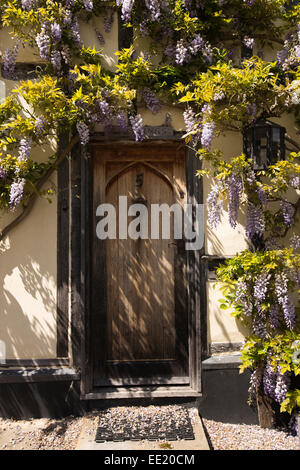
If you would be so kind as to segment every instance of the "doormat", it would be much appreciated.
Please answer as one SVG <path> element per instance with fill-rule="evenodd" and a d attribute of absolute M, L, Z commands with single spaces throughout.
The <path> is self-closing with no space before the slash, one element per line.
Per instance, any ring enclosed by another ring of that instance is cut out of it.
<path fill-rule="evenodd" d="M 163 407 L 153 406 L 147 407 L 119 407 L 113 408 L 100 412 L 99 421 L 95 441 L 100 444 L 107 441 L 120 442 L 127 440 L 134 441 L 148 440 L 151 441 L 159 441 L 194 440 L 195 438 L 191 421 L 188 410 L 180 406 L 165 406 Z"/>

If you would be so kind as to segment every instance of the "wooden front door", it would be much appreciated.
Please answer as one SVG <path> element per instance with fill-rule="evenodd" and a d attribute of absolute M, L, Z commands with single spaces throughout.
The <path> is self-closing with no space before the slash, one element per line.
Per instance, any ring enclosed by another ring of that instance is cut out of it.
<path fill-rule="evenodd" d="M 187 295 L 186 284 L 186 253 L 184 249 L 184 240 L 174 240 L 174 216 L 171 210 L 169 238 L 162 238 L 162 218 L 160 218 L 160 231 L 155 230 L 152 209 L 154 205 L 164 205 L 169 209 L 175 202 L 182 207 L 186 202 L 185 149 L 179 143 L 171 145 L 133 145 L 95 146 L 93 154 L 93 215 L 94 221 L 92 247 L 92 312 L 91 331 L 93 372 L 93 387 L 180 384 L 189 384 Z M 97 208 L 103 204 L 109 204 L 116 209 L 116 226 L 107 227 L 117 237 L 100 240 L 96 234 L 98 225 L 102 217 L 96 216 Z M 140 213 L 130 214 L 132 204 L 138 204 L 144 209 L 142 223 Z M 123 223 L 127 218 L 126 231 Z M 127 236 L 127 227 L 131 235 Z"/>

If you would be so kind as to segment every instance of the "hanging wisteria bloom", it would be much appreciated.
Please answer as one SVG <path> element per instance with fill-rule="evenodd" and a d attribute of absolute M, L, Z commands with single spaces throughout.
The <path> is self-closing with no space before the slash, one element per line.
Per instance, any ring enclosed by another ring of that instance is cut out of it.
<path fill-rule="evenodd" d="M 93 2 L 94 1 L 88 0 L 83 0 L 84 6 L 84 8 L 87 10 L 85 11 L 92 12 L 94 7 Z"/>
<path fill-rule="evenodd" d="M 36 42 L 39 49 L 39 51 L 41 58 L 45 60 L 48 59 L 49 55 L 50 41 L 50 37 L 47 31 L 47 26 L 43 23 L 41 30 L 41 31 L 36 37 Z"/>
<path fill-rule="evenodd" d="M 62 59 L 60 51 L 56 50 L 51 52 L 51 58 L 50 58 L 52 66 L 54 67 L 54 69 L 58 71 L 61 70 L 62 60 Z"/>
<path fill-rule="evenodd" d="M 247 218 L 246 222 L 245 233 L 248 239 L 251 239 L 254 235 L 262 236 L 265 230 L 265 221 L 264 214 L 261 208 L 261 207 L 253 205 L 254 204 L 249 204 L 248 209 Z"/>
<path fill-rule="evenodd" d="M 18 53 L 19 49 L 19 45 L 17 44 L 11 49 L 6 50 L 4 54 L 3 67 L 3 77 L 9 79 L 10 79 L 14 78 L 15 74 L 16 60 Z"/>
<path fill-rule="evenodd" d="M 208 195 L 206 200 L 207 204 L 208 216 L 208 221 L 211 228 L 216 229 L 220 223 L 221 219 L 221 216 L 223 208 L 223 199 L 219 200 L 220 187 L 221 186 L 217 185 L 212 188 L 212 189 Z"/>
<path fill-rule="evenodd" d="M 142 98 L 146 105 L 149 110 L 154 114 L 158 113 L 160 111 L 161 107 L 160 101 L 158 99 L 154 93 L 148 88 L 143 88 L 142 91 Z"/>
<path fill-rule="evenodd" d="M 117 6 L 123 5 L 122 6 L 122 20 L 126 22 L 127 22 L 130 20 L 132 9 L 134 5 L 134 0 L 117 0 L 116 2 Z"/>
<path fill-rule="evenodd" d="M 76 17 L 72 19 L 72 22 L 70 26 L 70 31 L 73 39 L 78 46 L 82 44 L 80 33 L 79 23 L 77 17 Z"/>
<path fill-rule="evenodd" d="M 20 140 L 19 152 L 18 159 L 20 161 L 25 161 L 29 158 L 31 150 L 32 143 L 32 139 L 25 137 Z"/>
<path fill-rule="evenodd" d="M 17 178 L 12 184 L 10 188 L 10 199 L 9 204 L 10 208 L 14 209 L 18 207 L 22 199 L 24 190 L 25 183 L 25 179 L 23 179 Z"/>
<path fill-rule="evenodd" d="M 285 400 L 287 392 L 288 392 L 289 388 L 290 381 L 290 377 L 289 373 L 282 373 L 280 369 L 280 367 L 278 367 L 277 375 L 276 380 L 276 384 L 274 392 L 274 398 L 278 403 L 282 403 Z"/>
<path fill-rule="evenodd" d="M 274 399 L 275 399 L 276 376 L 276 373 L 270 363 L 270 360 L 268 359 L 264 370 L 263 377 L 263 387 L 265 395 L 266 395 Z"/>
<path fill-rule="evenodd" d="M 0 179 L 5 180 L 7 176 L 7 172 L 8 173 L 6 169 L 2 167 L 4 166 L 0 165 Z"/>
<path fill-rule="evenodd" d="M 146 7 L 147 7 L 150 12 L 152 21 L 158 21 L 161 15 L 160 0 L 145 0 Z"/>
<path fill-rule="evenodd" d="M 51 36 L 57 44 L 58 43 L 61 41 L 61 34 L 62 36 L 61 28 L 59 24 L 55 22 L 56 23 L 51 24 Z"/>
<path fill-rule="evenodd" d="M 144 129 L 142 117 L 139 113 L 138 115 L 134 116 L 131 116 L 130 119 L 131 126 L 135 136 L 136 141 L 141 141 L 145 138 L 145 134 Z"/>
<path fill-rule="evenodd" d="M 175 52 L 175 60 L 176 64 L 181 65 L 189 60 L 190 57 L 189 50 L 187 43 L 182 39 L 181 40 L 177 42 Z"/>
<path fill-rule="evenodd" d="M 267 291 L 268 293 L 268 288 L 271 277 L 272 276 L 268 273 L 264 272 L 263 273 L 257 276 L 254 285 L 254 297 L 256 304 L 257 305 L 264 301 L 266 297 Z"/>
<path fill-rule="evenodd" d="M 285 322 L 288 328 L 294 329 L 295 325 L 295 308 L 290 296 L 288 289 L 288 284 L 289 280 L 286 273 L 275 274 L 275 290 L 279 304 L 282 308 L 284 315 Z"/>
<path fill-rule="evenodd" d="M 240 203 L 240 198 L 243 191 L 243 184 L 242 179 L 239 175 L 233 174 L 229 179 L 226 184 L 229 194 L 229 208 L 228 206 L 229 214 L 229 221 L 230 225 L 234 228 L 236 227 Z"/>
<path fill-rule="evenodd" d="M 238 281 L 235 294 L 235 304 L 238 305 L 242 305 L 243 309 L 243 312 L 245 316 L 249 316 L 252 314 L 253 310 L 253 305 L 251 301 L 251 297 L 249 293 L 247 282 L 243 281 Z"/>
<path fill-rule="evenodd" d="M 101 112 L 103 116 L 103 117 L 108 118 L 110 115 L 110 107 L 108 103 L 105 99 L 101 99 L 103 100 L 98 100 L 98 104 Z"/>
<path fill-rule="evenodd" d="M 300 186 L 300 176 L 298 176 L 292 175 L 289 181 L 289 183 L 293 188 L 298 189 Z"/>
<path fill-rule="evenodd" d="M 278 304 L 274 304 L 272 305 L 271 305 L 269 313 L 269 321 L 271 328 L 276 329 L 278 328 L 279 324 L 279 317 L 280 309 Z"/>
<path fill-rule="evenodd" d="M 201 125 L 197 119 L 195 113 L 191 107 L 190 106 L 184 111 L 183 115 L 187 134 L 188 133 L 191 133 L 192 139 L 193 144 L 196 145 L 199 141 L 201 138 Z"/>
<path fill-rule="evenodd" d="M 283 215 L 284 224 L 287 226 L 289 226 L 293 225 L 294 217 L 294 210 L 293 205 L 285 201 L 282 201 L 280 204 L 282 213 Z"/>
<path fill-rule="evenodd" d="M 47 121 L 46 120 L 43 116 L 39 116 L 36 121 L 35 130 L 35 134 L 37 137 L 41 137 L 44 134 L 45 130 L 45 126 Z"/>
<path fill-rule="evenodd" d="M 266 322 L 265 318 L 261 318 L 258 314 L 254 319 L 253 324 L 253 333 L 261 338 L 265 338 L 267 333 Z"/>
<path fill-rule="evenodd" d="M 198 53 L 200 51 L 205 47 L 205 42 L 200 34 L 196 34 L 189 47 L 191 53 L 194 55 Z"/>
<path fill-rule="evenodd" d="M 205 121 L 202 128 L 201 143 L 202 147 L 205 148 L 209 148 L 211 145 L 215 128 L 215 123 L 212 121 Z"/>
<path fill-rule="evenodd" d="M 255 369 L 251 374 L 250 380 L 250 384 L 248 392 L 251 393 L 251 392 L 255 392 L 258 387 L 260 386 L 261 380 L 262 379 L 261 374 L 258 369 Z"/>
<path fill-rule="evenodd" d="M 294 233 L 290 240 L 290 246 L 294 248 L 296 250 L 300 249 L 300 236 L 295 234 Z"/>
<path fill-rule="evenodd" d="M 22 0 L 21 3 L 23 9 L 27 11 L 31 10 L 32 9 L 36 8 L 37 2 L 36 0 Z"/>
<path fill-rule="evenodd" d="M 253 49 L 254 45 L 254 38 L 246 37 L 244 37 L 243 40 L 244 45 L 248 48 L 251 49 Z"/>
<path fill-rule="evenodd" d="M 81 143 L 83 146 L 88 144 L 90 135 L 89 131 L 89 127 L 83 122 L 81 121 L 76 124 L 77 130 L 78 131 Z"/>

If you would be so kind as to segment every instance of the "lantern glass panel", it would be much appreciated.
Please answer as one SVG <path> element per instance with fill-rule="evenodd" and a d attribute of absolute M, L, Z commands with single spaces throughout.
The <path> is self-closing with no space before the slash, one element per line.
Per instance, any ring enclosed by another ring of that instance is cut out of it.
<path fill-rule="evenodd" d="M 272 141 L 278 143 L 280 143 L 280 128 L 273 128 L 272 131 Z"/>

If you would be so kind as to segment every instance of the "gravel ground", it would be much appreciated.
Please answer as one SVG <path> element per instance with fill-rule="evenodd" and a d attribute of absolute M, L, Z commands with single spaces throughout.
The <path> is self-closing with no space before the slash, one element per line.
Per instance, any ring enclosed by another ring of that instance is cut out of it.
<path fill-rule="evenodd" d="M 284 432 L 273 429 L 264 429 L 258 426 L 242 424 L 243 425 L 223 423 L 210 420 L 202 419 L 202 420 L 210 439 L 212 447 L 216 450 L 300 450 L 299 441 L 300 443 L 299 437 L 293 437 Z"/>
<path fill-rule="evenodd" d="M 74 450 L 76 446 L 83 423 L 83 418 L 70 416 L 59 420 L 51 419 L 38 419 L 22 420 L 0 419 L 0 450 Z M 99 419 L 92 414 L 87 416 L 91 423 L 91 429 L 94 428 L 94 433 Z"/>
<path fill-rule="evenodd" d="M 68 417 L 60 420 L 48 419 L 32 419 L 26 420 L 0 419 L 0 450 L 71 450 L 75 449 L 83 424 L 86 420 L 90 421 L 89 434 L 95 436 L 98 425 L 100 412 L 94 412 L 89 414 L 84 417 Z M 209 436 L 212 446 L 216 450 L 299 450 L 299 437 L 288 436 L 286 433 L 276 430 L 263 429 L 258 426 L 250 425 L 240 425 L 217 422 L 210 420 L 202 419 L 204 425 Z M 122 410 L 115 408 L 112 412 L 115 417 L 122 412 L 126 411 L 125 407 Z M 128 417 L 135 411 L 131 408 L 127 409 Z M 148 412 L 155 413 L 155 409 L 153 406 Z"/>

